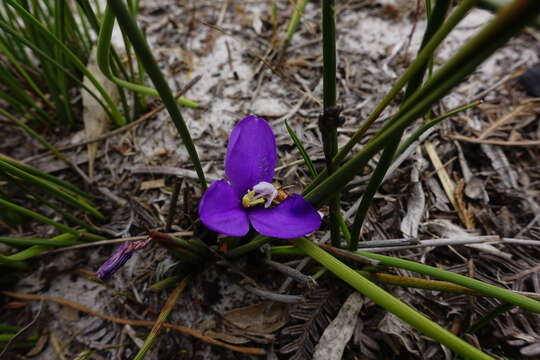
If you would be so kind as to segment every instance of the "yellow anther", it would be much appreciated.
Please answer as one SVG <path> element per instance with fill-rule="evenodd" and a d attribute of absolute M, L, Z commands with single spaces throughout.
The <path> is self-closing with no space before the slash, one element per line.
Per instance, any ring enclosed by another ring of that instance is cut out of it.
<path fill-rule="evenodd" d="M 255 191 L 251 190 L 250 190 L 243 196 L 242 201 L 242 205 L 246 208 L 266 203 L 264 198 L 255 198 Z"/>

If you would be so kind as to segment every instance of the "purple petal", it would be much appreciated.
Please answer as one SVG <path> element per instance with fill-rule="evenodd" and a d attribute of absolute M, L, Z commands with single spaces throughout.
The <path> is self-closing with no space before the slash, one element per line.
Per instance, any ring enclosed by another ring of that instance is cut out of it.
<path fill-rule="evenodd" d="M 123 242 L 122 245 L 115 249 L 111 256 L 103 263 L 97 271 L 98 277 L 102 280 L 107 280 L 127 262 L 132 255 L 135 250 L 131 248 L 129 242 Z"/>
<path fill-rule="evenodd" d="M 242 207 L 240 198 L 232 187 L 224 180 L 220 180 L 215 182 L 207 189 L 202 198 L 199 207 L 199 215 L 202 222 L 205 226 L 214 231 L 231 236 L 245 236 L 249 230 L 249 221 L 245 209 Z"/>
<path fill-rule="evenodd" d="M 233 187 L 238 194 L 243 195 L 255 185 L 262 181 L 271 183 L 277 159 L 276 145 L 273 131 L 266 120 L 250 115 L 239 122 L 235 127 L 230 135 L 225 163 L 225 171 Z"/>
<path fill-rule="evenodd" d="M 249 217 L 254 228 L 260 233 L 264 235 L 279 238 L 294 238 L 302 236 L 317 230 L 320 226 L 321 222 L 321 218 L 316 209 L 301 196 L 297 194 L 293 194 L 279 205 L 272 209 L 256 208 L 248 211 Z"/>

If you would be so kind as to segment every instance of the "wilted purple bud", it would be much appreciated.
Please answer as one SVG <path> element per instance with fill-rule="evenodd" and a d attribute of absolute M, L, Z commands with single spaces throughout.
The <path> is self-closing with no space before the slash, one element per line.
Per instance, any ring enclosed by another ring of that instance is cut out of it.
<path fill-rule="evenodd" d="M 135 251 L 140 249 L 144 247 L 149 243 L 151 239 L 150 238 L 146 239 L 132 242 L 126 242 L 122 243 L 122 245 L 115 249 L 111 256 L 103 263 L 97 271 L 98 277 L 102 280 L 107 280 L 127 262 Z"/>

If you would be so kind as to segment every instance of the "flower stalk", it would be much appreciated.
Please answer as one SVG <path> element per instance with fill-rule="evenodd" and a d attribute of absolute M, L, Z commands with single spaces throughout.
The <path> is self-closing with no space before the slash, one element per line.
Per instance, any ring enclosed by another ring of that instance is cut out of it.
<path fill-rule="evenodd" d="M 323 36 L 322 40 L 323 50 L 323 112 L 319 119 L 319 127 L 321 131 L 323 143 L 323 147 L 326 163 L 326 167 L 328 174 L 332 174 L 335 170 L 336 164 L 332 161 L 338 149 L 337 130 L 340 122 L 340 110 L 336 105 L 337 101 L 336 80 L 336 69 L 337 65 L 336 52 L 336 36 L 335 13 L 334 8 L 335 4 L 335 0 L 322 0 L 322 32 Z M 340 234 L 340 194 L 336 193 L 331 199 L 329 205 L 329 221 L 331 236 L 331 241 L 334 246 L 340 247 L 341 243 Z"/>

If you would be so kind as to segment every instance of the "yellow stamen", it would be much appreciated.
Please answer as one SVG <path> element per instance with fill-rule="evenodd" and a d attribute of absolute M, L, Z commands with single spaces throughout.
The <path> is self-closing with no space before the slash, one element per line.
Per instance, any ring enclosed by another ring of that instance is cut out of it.
<path fill-rule="evenodd" d="M 264 198 L 255 198 L 255 191 L 251 190 L 250 190 L 243 196 L 242 201 L 242 205 L 246 208 L 266 203 Z"/>

